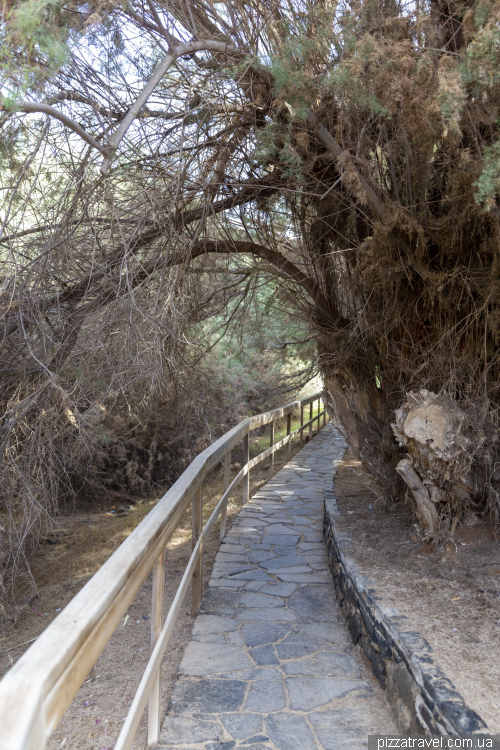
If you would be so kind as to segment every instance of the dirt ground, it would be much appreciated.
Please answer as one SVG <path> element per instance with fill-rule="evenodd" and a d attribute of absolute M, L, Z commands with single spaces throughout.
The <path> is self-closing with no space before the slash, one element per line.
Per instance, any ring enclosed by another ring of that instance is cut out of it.
<path fill-rule="evenodd" d="M 38 587 L 38 595 L 4 626 L 0 638 L 0 679 L 7 671 L 132 531 L 156 503 L 157 499 L 120 509 L 113 507 L 106 511 L 88 513 L 76 508 L 72 514 L 57 517 L 57 528 L 46 536 L 44 542 L 32 563 L 32 571 Z M 47 745 L 49 750 L 112 750 L 148 660 L 150 647 L 151 581 L 149 576 L 72 703 Z M 191 554 L 191 516 L 188 512 L 166 548 L 165 616 L 168 611 Z M 190 638 L 193 622 L 191 611 L 191 594 L 189 590 L 167 649 L 162 672 L 162 711 L 166 709 L 183 651 Z M 221 467 L 209 476 L 204 485 L 204 520 L 208 519 L 223 490 L 223 473 Z M 218 522 L 203 555 L 203 581 L 206 589 L 219 543 Z M 265 461 L 251 473 L 251 495 L 268 480 L 269 464 Z M 133 750 L 142 750 L 147 747 L 146 711 L 132 746 Z M 228 530 L 241 504 L 241 492 L 239 488 L 228 504 Z M 269 438 L 265 435 L 254 439 L 250 455 L 256 455 L 269 446 Z M 275 454 L 275 472 L 285 464 L 284 450 Z M 298 451 L 298 441 L 294 440 L 292 455 Z M 241 467 L 235 462 L 231 476 Z M 276 440 L 282 439 L 281 432 L 277 431 Z"/>
<path fill-rule="evenodd" d="M 349 544 L 350 554 L 364 573 L 376 583 L 377 592 L 383 599 L 383 604 L 395 608 L 407 618 L 405 629 L 419 631 L 433 647 L 435 661 L 442 667 L 470 707 L 476 710 L 486 722 L 492 734 L 500 734 L 500 650 L 498 646 L 500 633 L 500 528 L 492 523 L 480 523 L 470 517 L 456 532 L 454 542 L 436 548 L 420 541 L 410 507 L 403 500 L 388 509 L 359 461 L 348 452 L 339 468 L 335 481 L 335 491 L 341 513 L 337 524 L 353 539 Z"/>

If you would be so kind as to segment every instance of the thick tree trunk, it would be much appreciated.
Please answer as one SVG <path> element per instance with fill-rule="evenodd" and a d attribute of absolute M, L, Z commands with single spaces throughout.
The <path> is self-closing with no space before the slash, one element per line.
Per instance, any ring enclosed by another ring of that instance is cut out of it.
<path fill-rule="evenodd" d="M 386 497 L 395 497 L 403 489 L 403 485 L 395 469 L 398 459 L 398 448 L 390 429 L 391 411 L 387 405 L 382 390 L 376 386 L 375 378 L 360 377 L 344 369 L 325 376 L 325 398 L 327 409 L 333 424 L 343 435 L 350 448 L 361 461 L 367 470 L 377 481 Z"/>

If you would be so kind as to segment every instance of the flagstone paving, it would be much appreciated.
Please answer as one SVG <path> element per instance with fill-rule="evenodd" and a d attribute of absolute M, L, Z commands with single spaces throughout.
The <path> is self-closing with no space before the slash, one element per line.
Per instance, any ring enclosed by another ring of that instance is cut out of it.
<path fill-rule="evenodd" d="M 383 702 L 383 692 L 354 649 L 336 600 L 322 537 L 323 488 L 331 489 L 334 472 L 346 449 L 342 436 L 329 424 L 243 506 L 218 552 L 208 587 L 180 666 L 178 677 L 162 727 L 159 746 L 165 750 L 234 750 L 356 750 L 367 747 L 367 734 L 397 733 L 388 707 Z"/>

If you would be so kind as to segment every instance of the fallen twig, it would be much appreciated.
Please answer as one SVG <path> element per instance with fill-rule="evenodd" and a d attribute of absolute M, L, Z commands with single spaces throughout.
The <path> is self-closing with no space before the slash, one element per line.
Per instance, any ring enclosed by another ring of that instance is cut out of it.
<path fill-rule="evenodd" d="M 15 646 L 11 647 L 7 649 L 5 649 L 5 653 L 7 653 L 13 650 L 15 650 L 23 646 L 30 644 L 36 640 L 37 640 L 38 636 Z"/>

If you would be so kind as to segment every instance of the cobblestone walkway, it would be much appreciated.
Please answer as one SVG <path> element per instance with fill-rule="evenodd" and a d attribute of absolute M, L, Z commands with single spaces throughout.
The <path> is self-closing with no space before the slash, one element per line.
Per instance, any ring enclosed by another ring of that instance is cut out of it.
<path fill-rule="evenodd" d="M 383 691 L 356 656 L 336 600 L 322 540 L 323 487 L 331 488 L 333 471 L 345 452 L 345 441 L 329 424 L 243 507 L 219 550 L 207 591 L 194 626 L 192 638 L 184 653 L 172 699 L 162 726 L 160 748 L 187 750 L 232 750 L 237 747 L 247 750 L 354 750 L 367 747 L 367 734 L 395 732 L 389 710 L 382 702 Z"/>

